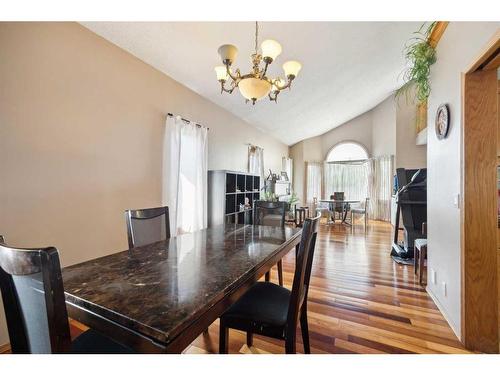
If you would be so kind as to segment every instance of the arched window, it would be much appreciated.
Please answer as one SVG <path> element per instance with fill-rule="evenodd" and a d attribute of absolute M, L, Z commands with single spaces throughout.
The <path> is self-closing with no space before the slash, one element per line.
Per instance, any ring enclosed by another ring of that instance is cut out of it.
<path fill-rule="evenodd" d="M 361 144 L 353 142 L 347 141 L 349 142 L 343 142 L 336 145 L 330 150 L 326 158 L 326 162 L 351 161 L 367 160 L 369 156 L 365 148 Z"/>
<path fill-rule="evenodd" d="M 368 172 L 369 174 L 368 162 L 369 156 L 364 146 L 358 143 L 351 141 L 345 141 L 334 146 L 327 155 L 324 167 L 324 191 L 326 198 L 332 195 L 336 192 L 344 192 L 345 199 L 355 199 L 364 200 L 368 195 Z"/>

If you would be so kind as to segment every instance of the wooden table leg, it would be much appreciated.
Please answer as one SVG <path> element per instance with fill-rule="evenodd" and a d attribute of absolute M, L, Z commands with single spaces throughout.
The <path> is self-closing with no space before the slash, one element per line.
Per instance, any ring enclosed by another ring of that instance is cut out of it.
<path fill-rule="evenodd" d="M 417 274 L 418 268 L 418 266 L 419 250 L 415 245 L 414 250 L 414 273 Z"/>
<path fill-rule="evenodd" d="M 427 247 L 426 246 L 422 246 L 419 256 L 419 283 L 422 284 L 423 279 L 424 265 L 426 254 Z"/>
<path fill-rule="evenodd" d="M 283 286 L 283 275 L 282 260 L 281 260 L 277 263 L 278 271 L 279 285 L 282 286 Z"/>

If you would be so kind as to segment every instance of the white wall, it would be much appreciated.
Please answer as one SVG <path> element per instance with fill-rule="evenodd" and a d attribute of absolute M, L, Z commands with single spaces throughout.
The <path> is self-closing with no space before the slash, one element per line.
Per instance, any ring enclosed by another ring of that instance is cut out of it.
<path fill-rule="evenodd" d="M 0 23 L 0 174 L 2 178 L 0 185 L 0 233 L 6 236 L 7 242 L 20 247 L 53 246 L 58 247 L 63 265 L 68 265 L 128 248 L 123 213 L 126 208 L 149 207 L 161 204 L 161 159 L 165 117 L 167 112 L 179 114 L 210 127 L 208 168 L 245 171 L 247 167 L 247 142 L 264 147 L 265 167 L 281 171 L 281 158 L 288 155 L 288 146 L 277 141 L 109 42 L 76 23 Z M 7 342 L 7 332 L 0 315 L 0 344 Z"/>
<path fill-rule="evenodd" d="M 460 193 L 461 175 L 461 133 L 462 129 L 461 116 L 461 75 L 483 48 L 499 27 L 500 23 L 451 22 L 448 26 L 437 48 L 437 63 L 431 67 L 431 93 L 428 104 L 428 113 L 429 125 L 427 150 L 428 174 L 428 270 L 434 269 L 437 273 L 437 284 L 428 283 L 428 290 L 434 297 L 446 318 L 458 336 L 460 335 L 460 296 L 461 288 L 460 247 L 460 209 L 454 206 L 454 198 Z M 450 108 L 450 129 L 448 138 L 438 141 L 432 126 L 437 108 L 441 103 L 448 103 Z M 447 297 L 443 294 L 442 281 L 447 283 Z"/>

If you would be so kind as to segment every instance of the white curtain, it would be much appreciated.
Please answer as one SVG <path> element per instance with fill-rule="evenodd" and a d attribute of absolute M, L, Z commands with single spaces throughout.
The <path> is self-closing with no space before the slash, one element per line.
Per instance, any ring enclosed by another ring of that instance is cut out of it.
<path fill-rule="evenodd" d="M 369 199 L 369 217 L 372 219 L 379 220 L 390 221 L 391 217 L 391 204 L 392 190 L 393 168 L 393 156 L 388 155 L 375 158 L 369 160 Z"/>
<path fill-rule="evenodd" d="M 260 147 L 252 145 L 248 145 L 248 173 L 260 176 L 260 183 L 262 188 L 264 181 L 264 154 L 263 156 L 264 149 Z"/>
<path fill-rule="evenodd" d="M 292 159 L 288 157 L 282 157 L 282 171 L 286 172 L 289 180 L 291 182 L 293 182 L 293 159 Z"/>
<path fill-rule="evenodd" d="M 195 123 L 184 121 L 178 116 L 167 116 L 163 152 L 163 175 L 162 188 L 163 204 L 169 206 L 171 233 L 174 235 L 201 230 L 207 226 L 207 168 L 208 138 L 207 129 Z"/>
<path fill-rule="evenodd" d="M 316 162 L 306 162 L 306 203 L 309 204 L 313 203 L 315 197 L 319 200 L 322 198 L 322 163 Z"/>
<path fill-rule="evenodd" d="M 345 163 L 335 163 L 332 162 L 324 164 L 324 176 L 325 198 L 329 198 L 335 192 L 344 192 L 345 199 L 358 200 L 363 200 L 368 197 L 368 169 L 367 162 Z"/>

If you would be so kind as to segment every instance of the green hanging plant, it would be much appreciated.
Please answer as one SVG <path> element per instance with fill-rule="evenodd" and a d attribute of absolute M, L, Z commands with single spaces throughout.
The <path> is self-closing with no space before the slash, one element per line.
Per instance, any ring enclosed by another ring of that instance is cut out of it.
<path fill-rule="evenodd" d="M 407 102 L 411 100 L 415 102 L 415 98 L 421 103 L 425 102 L 429 96 L 431 91 L 429 79 L 430 75 L 430 68 L 436 61 L 436 51 L 429 41 L 429 37 L 436 22 L 431 22 L 428 26 L 424 23 L 417 32 L 414 32 L 414 37 L 409 40 L 405 47 L 404 52 L 408 67 L 403 72 L 403 79 L 405 83 L 396 91 L 396 99 L 405 94 Z"/>

